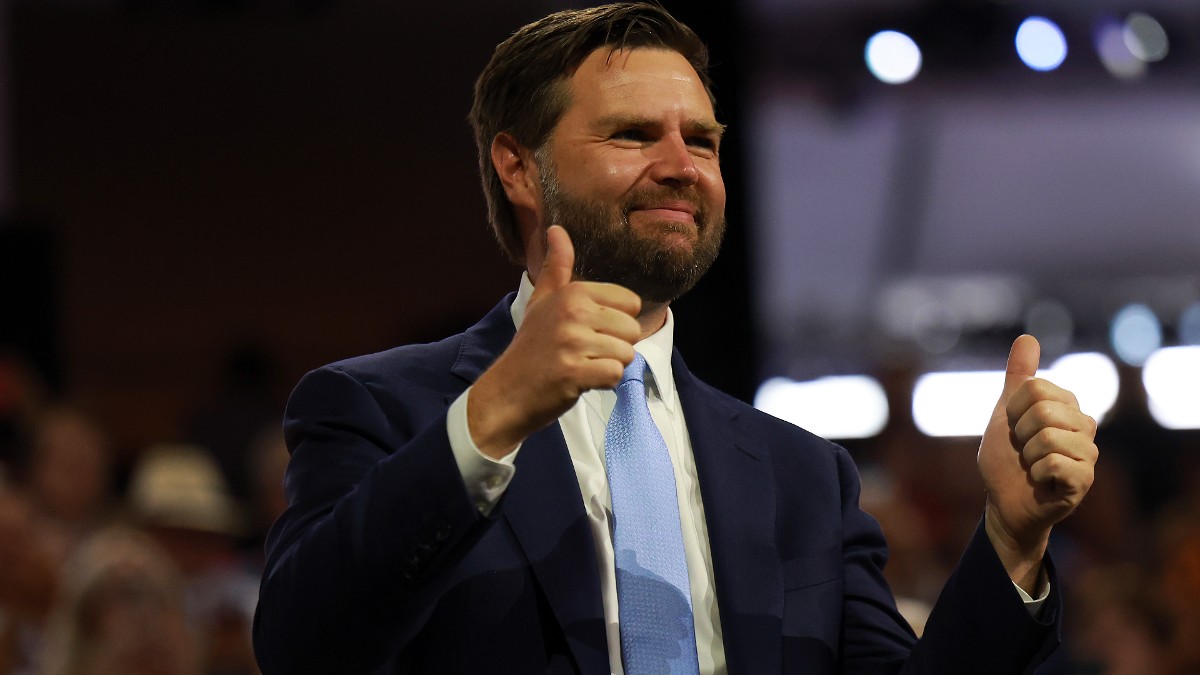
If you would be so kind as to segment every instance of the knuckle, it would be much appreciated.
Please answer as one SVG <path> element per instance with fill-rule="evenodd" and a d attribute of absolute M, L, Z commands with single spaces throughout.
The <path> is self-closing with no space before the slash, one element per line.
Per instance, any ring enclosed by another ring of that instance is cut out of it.
<path fill-rule="evenodd" d="M 560 353 L 551 356 L 546 363 L 546 368 L 550 381 L 556 386 L 561 386 L 561 383 L 569 379 L 570 364 L 565 354 Z"/>
<path fill-rule="evenodd" d="M 1052 400 L 1047 399 L 1038 401 L 1034 404 L 1033 409 L 1037 415 L 1039 420 L 1046 422 L 1056 419 L 1061 411 L 1058 403 Z"/>
<path fill-rule="evenodd" d="M 560 308 L 560 316 L 565 322 L 576 323 L 583 321 L 586 317 L 587 312 L 586 307 L 579 297 L 567 297 Z"/>
<path fill-rule="evenodd" d="M 1041 378 L 1034 378 L 1029 380 L 1025 383 L 1025 387 L 1033 399 L 1040 402 L 1050 398 L 1052 393 L 1053 384 L 1046 380 Z"/>
<path fill-rule="evenodd" d="M 1067 466 L 1071 459 L 1060 453 L 1051 453 L 1046 456 L 1048 458 L 1050 467 L 1056 475 L 1061 475 L 1063 471 Z"/>
<path fill-rule="evenodd" d="M 1034 436 L 1033 441 L 1046 448 L 1052 448 L 1058 445 L 1061 438 L 1060 434 L 1061 430 L 1054 427 L 1046 427 L 1040 428 Z"/>
<path fill-rule="evenodd" d="M 564 332 L 563 337 L 562 344 L 565 349 L 572 354 L 580 352 L 585 348 L 586 342 L 586 336 L 579 330 L 570 330 Z"/>
<path fill-rule="evenodd" d="M 1058 478 L 1062 473 L 1064 457 L 1061 455 L 1052 453 L 1045 456 L 1037 462 L 1036 467 L 1038 470 L 1039 477 L 1043 480 L 1054 478 Z"/>

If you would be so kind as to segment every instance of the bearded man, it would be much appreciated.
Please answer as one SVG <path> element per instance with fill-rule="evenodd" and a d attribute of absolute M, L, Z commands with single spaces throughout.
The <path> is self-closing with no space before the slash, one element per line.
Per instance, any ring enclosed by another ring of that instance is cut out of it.
<path fill-rule="evenodd" d="M 291 506 L 272 529 L 254 635 L 263 673 L 806 673 L 1020 673 L 1032 669 L 1057 643 L 1061 601 L 1046 550 L 1050 528 L 1076 508 L 1093 481 L 1095 425 L 1069 393 L 1033 376 L 1039 359 L 1036 341 L 1026 335 L 1014 343 L 1003 392 L 982 440 L 978 462 L 988 491 L 982 520 L 918 641 L 899 614 L 882 574 L 887 549 L 877 523 L 858 508 L 858 474 L 845 450 L 720 393 L 696 379 L 672 345 L 671 302 L 690 288 L 717 256 L 723 231 L 725 195 L 719 160 L 722 133 L 706 76 L 707 51 L 694 33 L 656 5 L 634 3 L 560 12 L 521 28 L 498 48 L 477 82 L 472 118 L 492 228 L 504 252 L 525 269 L 519 288 L 470 330 L 434 344 L 407 346 L 326 366 L 305 376 L 290 399 L 284 428 L 292 455 L 285 480 Z"/>

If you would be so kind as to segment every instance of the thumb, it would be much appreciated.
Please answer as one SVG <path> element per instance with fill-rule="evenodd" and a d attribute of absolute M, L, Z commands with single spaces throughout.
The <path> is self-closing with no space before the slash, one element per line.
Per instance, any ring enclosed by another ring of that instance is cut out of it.
<path fill-rule="evenodd" d="M 1026 381 L 1035 376 L 1040 360 L 1040 344 L 1036 338 L 1031 335 L 1025 334 L 1015 340 L 1010 351 L 1006 368 L 1003 391 L 1001 396 L 1000 405 L 1004 405 L 1016 390 Z"/>
<path fill-rule="evenodd" d="M 561 226 L 555 225 L 548 228 L 546 234 L 546 253 L 535 286 L 535 294 L 539 295 L 559 289 L 570 283 L 573 277 L 574 259 L 575 258 L 573 244 L 568 233 Z"/>

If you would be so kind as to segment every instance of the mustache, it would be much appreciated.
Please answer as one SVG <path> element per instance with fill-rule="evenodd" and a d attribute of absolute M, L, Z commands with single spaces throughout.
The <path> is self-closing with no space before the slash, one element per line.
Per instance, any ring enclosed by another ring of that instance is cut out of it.
<path fill-rule="evenodd" d="M 646 186 L 630 192 L 623 201 L 622 208 L 622 214 L 626 220 L 632 211 L 652 207 L 667 202 L 681 201 L 687 203 L 695 209 L 695 220 L 698 226 L 706 225 L 708 212 L 698 191 L 693 187 Z"/>

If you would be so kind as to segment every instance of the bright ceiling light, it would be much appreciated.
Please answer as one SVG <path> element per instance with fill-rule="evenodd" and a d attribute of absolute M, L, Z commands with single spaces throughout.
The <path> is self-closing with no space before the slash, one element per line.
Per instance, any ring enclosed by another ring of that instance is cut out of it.
<path fill-rule="evenodd" d="M 868 69 L 878 79 L 889 84 L 902 84 L 910 81 L 919 73 L 922 63 L 922 54 L 916 43 L 908 36 L 902 33 L 888 30 L 877 33 L 866 42 L 865 58 Z"/>
<path fill-rule="evenodd" d="M 756 394 L 754 404 L 756 408 L 826 438 L 835 439 L 867 438 L 877 435 L 886 424 L 889 412 L 886 394 L 878 381 L 871 377 L 859 375 L 825 377 L 810 381 L 798 382 L 785 378 L 772 378 L 763 383 Z"/>
<path fill-rule="evenodd" d="M 1004 371 L 967 371 L 963 372 L 942 372 L 928 373 L 919 377 L 914 386 L 912 409 L 913 420 L 918 429 L 927 436 L 937 437 L 954 436 L 980 436 L 986 426 L 1003 386 Z"/>
<path fill-rule="evenodd" d="M 1082 411 L 1098 421 L 1103 419 L 1116 402 L 1119 391 L 1119 374 L 1115 364 L 1108 356 L 1095 352 L 1067 354 L 1053 362 L 1049 368 L 1038 373 L 1038 376 L 1074 393 Z"/>
<path fill-rule="evenodd" d="M 1020 59 L 1030 68 L 1039 71 L 1051 71 L 1059 67 L 1067 56 L 1067 43 L 1061 29 L 1053 22 L 1045 18 L 1034 16 L 1025 20 L 1018 29 L 1015 40 L 1015 45 Z"/>
<path fill-rule="evenodd" d="M 1168 429 L 1200 429 L 1200 346 L 1188 346 L 1162 349 L 1155 352 L 1147 359 L 1143 371 L 1143 380 L 1151 414 L 1160 425 Z"/>
<path fill-rule="evenodd" d="M 997 371 L 930 372 L 918 378 L 913 391 L 913 419 L 918 429 L 926 435 L 935 437 L 956 436 L 981 436 L 1003 388 L 1005 372 Z M 1119 386 L 1118 371 L 1110 358 L 1098 353 L 1076 353 L 1063 356 L 1038 373 L 1037 377 L 1045 379 L 1073 392 L 1078 400 L 1082 411 L 1100 421 L 1116 402 Z"/>

